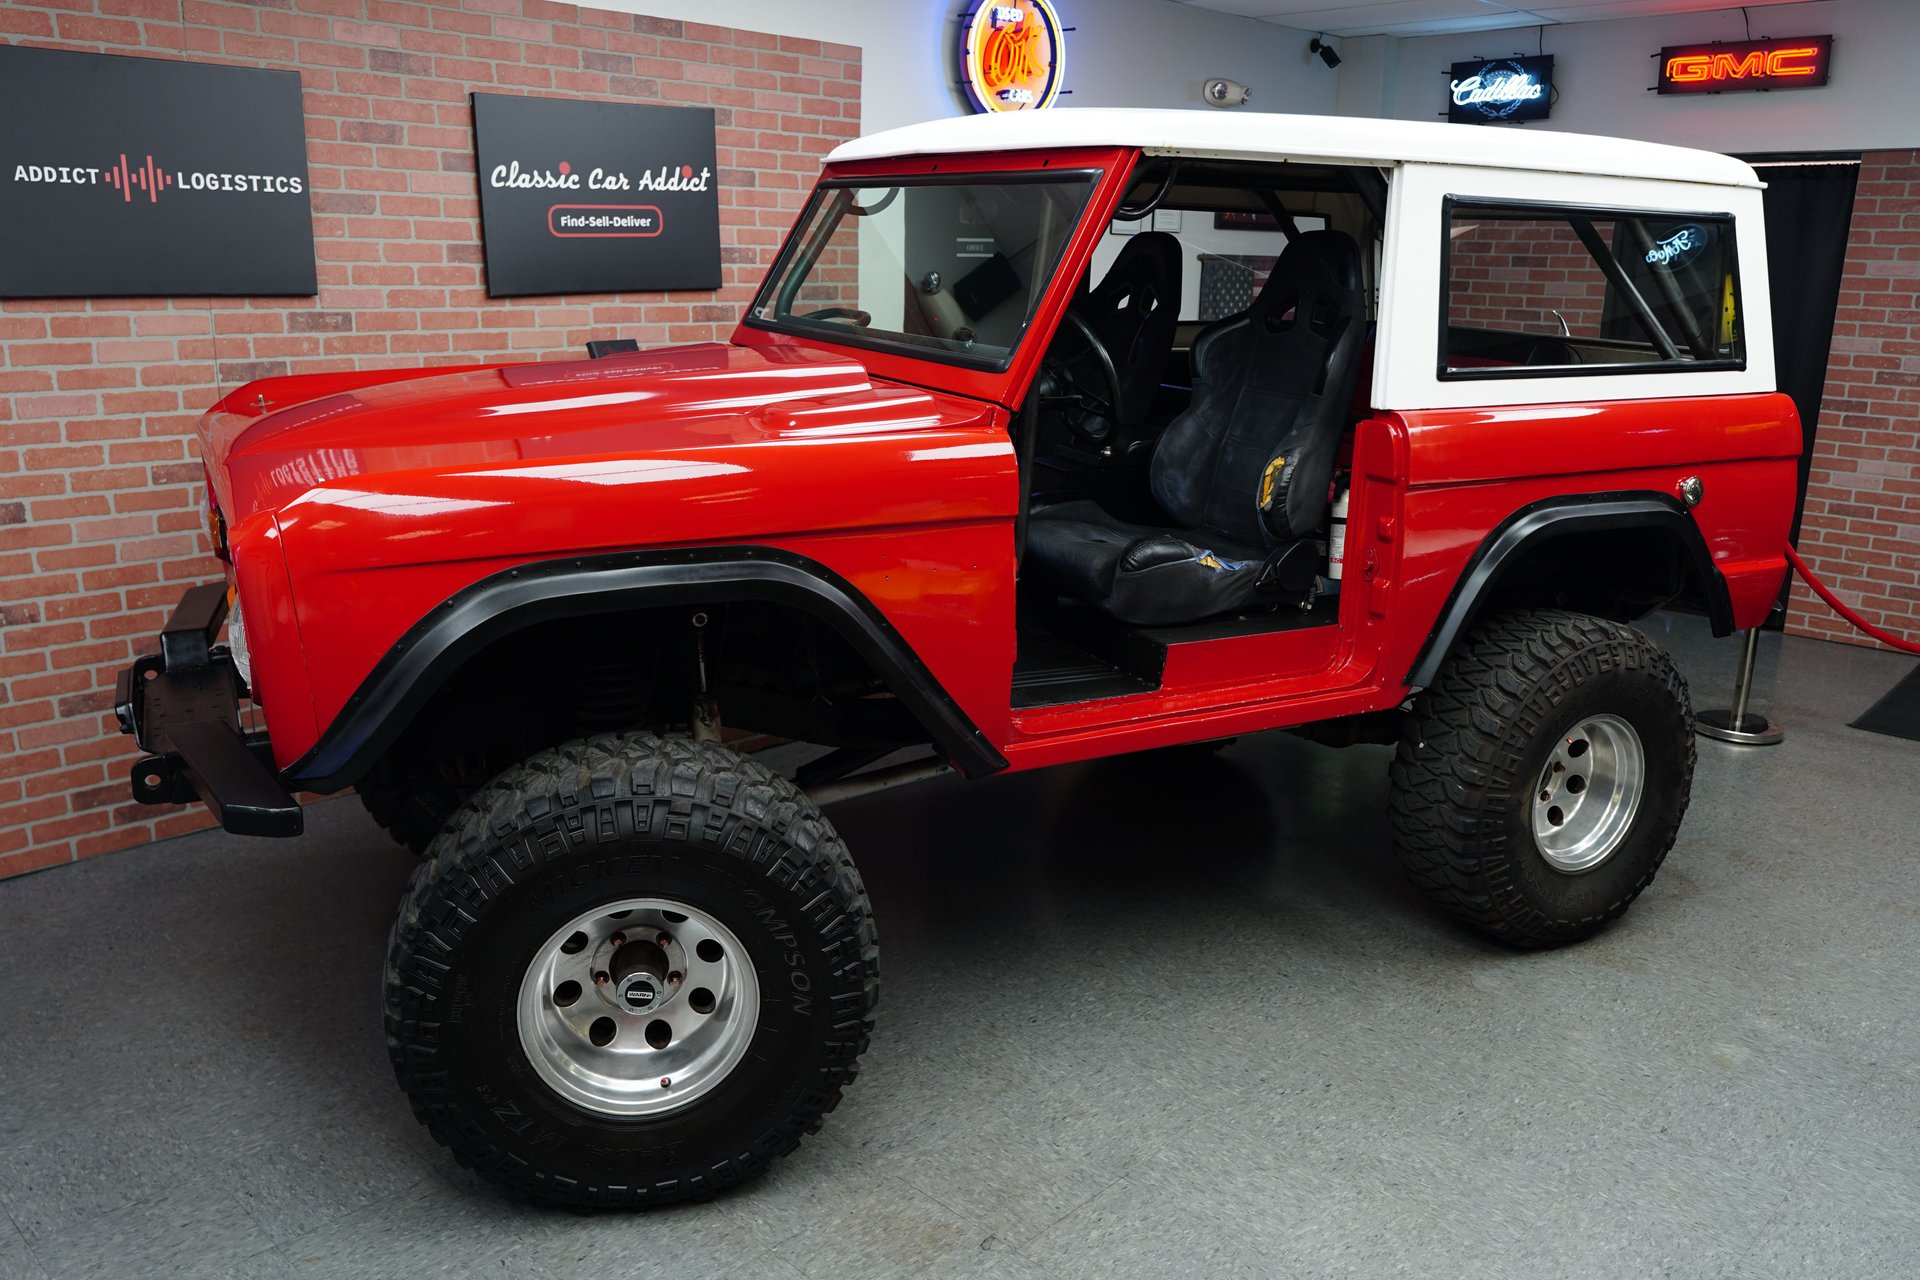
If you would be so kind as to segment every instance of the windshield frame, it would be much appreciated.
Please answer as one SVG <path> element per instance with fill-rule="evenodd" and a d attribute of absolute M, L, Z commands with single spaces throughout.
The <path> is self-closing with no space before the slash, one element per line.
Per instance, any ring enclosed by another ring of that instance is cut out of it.
<path fill-rule="evenodd" d="M 823 325 L 805 325 L 757 316 L 755 312 L 764 306 L 777 305 L 780 282 L 814 238 L 805 232 L 821 207 L 836 191 L 877 187 L 1063 184 L 1078 180 L 1087 183 L 1087 195 L 1074 223 L 1064 231 L 1055 259 L 1048 265 L 1048 277 L 1056 276 L 1100 200 L 1103 181 L 1111 176 L 1105 166 L 1075 165 L 1071 167 L 897 172 L 823 177 L 814 188 L 741 318 L 741 326 L 804 340 L 851 347 L 987 373 L 1008 373 L 1045 312 L 1051 281 L 1043 289 L 1022 324 L 1018 339 L 1000 356 L 980 356 L 909 341 L 891 339 Z"/>

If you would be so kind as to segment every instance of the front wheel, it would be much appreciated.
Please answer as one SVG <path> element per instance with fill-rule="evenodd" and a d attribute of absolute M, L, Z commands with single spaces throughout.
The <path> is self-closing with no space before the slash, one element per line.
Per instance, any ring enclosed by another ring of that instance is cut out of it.
<path fill-rule="evenodd" d="M 1475 631 L 1450 657 L 1435 685 L 1418 696 L 1393 761 L 1391 815 L 1397 850 L 1413 881 L 1449 913 L 1498 938 L 1527 948 L 1554 945 L 1590 937 L 1623 913 L 1649 883 L 1670 850 L 1687 807 L 1695 754 L 1687 686 L 1665 649 L 1630 627 L 1571 612 L 1533 610 L 1507 615 Z"/>
<path fill-rule="evenodd" d="M 391 938 L 385 1013 L 393 1065 L 417 1115 L 461 1163 L 524 1195 L 569 1206 L 634 1207 L 701 1197 L 753 1175 L 818 1127 L 854 1075 L 871 1033 L 878 952 L 867 897 L 844 846 L 810 800 L 762 766 L 717 746 L 634 734 L 596 738 L 546 751 L 495 779 L 454 815 L 417 874 Z"/>

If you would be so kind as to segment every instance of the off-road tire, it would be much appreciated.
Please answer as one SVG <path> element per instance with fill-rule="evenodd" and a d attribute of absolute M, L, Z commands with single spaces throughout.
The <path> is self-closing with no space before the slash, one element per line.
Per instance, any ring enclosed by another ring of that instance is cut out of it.
<path fill-rule="evenodd" d="M 868 898 L 842 841 L 803 793 L 759 764 L 712 744 L 634 734 L 595 737 L 542 752 L 487 784 L 453 818 L 415 874 L 391 935 L 385 978 L 385 1019 L 391 1060 L 417 1116 L 460 1163 L 526 1197 L 576 1207 L 630 1208 L 697 1199 L 753 1176 L 818 1128 L 853 1078 L 870 1036 L 877 991 L 877 945 Z M 761 992 L 750 1049 L 714 1089 L 677 1110 L 651 1117 L 615 1117 L 573 1105 L 540 1080 L 519 1040 L 515 1000 L 529 961 L 555 929 L 583 910 L 633 896 L 667 897 L 712 915 L 743 941 Z"/>
<path fill-rule="evenodd" d="M 1651 881 L 1673 844 L 1689 800 L 1695 753 L 1688 689 L 1667 651 L 1642 633 L 1611 621 L 1555 610 L 1529 610 L 1500 617 L 1470 633 L 1449 657 L 1435 684 L 1417 697 L 1392 763 L 1390 813 L 1396 849 L 1414 883 L 1451 915 L 1503 941 L 1522 947 L 1554 946 L 1589 937 L 1620 916 Z M 1534 786 L 1564 730 L 1580 716 L 1617 715 L 1633 726 L 1646 756 L 1646 780 L 1636 815 L 1614 852 L 1593 869 L 1571 874 L 1553 867 L 1535 845 L 1531 814 Z"/>

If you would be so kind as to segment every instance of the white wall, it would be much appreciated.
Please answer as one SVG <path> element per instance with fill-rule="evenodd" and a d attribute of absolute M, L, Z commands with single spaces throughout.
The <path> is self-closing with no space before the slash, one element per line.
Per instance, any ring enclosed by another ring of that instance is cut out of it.
<path fill-rule="evenodd" d="M 1657 73 L 1653 56 L 1664 45 L 1746 38 L 1739 10 L 1545 27 L 1544 51 L 1554 56 L 1558 99 L 1549 120 L 1518 127 L 1616 135 L 1738 153 L 1920 148 L 1920 4 L 1912 0 L 1815 0 L 1809 3 L 1749 8 L 1754 38 L 1835 35 L 1831 84 L 1817 89 L 1677 97 L 1647 92 Z M 1515 30 L 1403 39 L 1383 37 L 1344 41 L 1338 107 L 1342 114 L 1437 120 L 1447 101 L 1445 72 L 1453 61 L 1536 52 L 1538 27 Z"/>
<path fill-rule="evenodd" d="M 1233 110 L 1333 114 L 1340 77 L 1306 49 L 1312 33 L 1158 0 L 1054 0 L 1064 25 L 1078 27 L 1070 36 L 1067 87 L 1074 92 L 1059 101 L 1068 106 L 1126 106 L 1206 109 L 1200 93 L 1205 79 L 1222 76 L 1249 85 L 1254 92 L 1247 106 Z"/>
<path fill-rule="evenodd" d="M 1067 37 L 1067 72 L 1059 107 L 1116 106 L 1205 107 L 1199 94 L 1204 80 L 1221 75 L 1254 87 L 1249 110 L 1333 113 L 1340 77 L 1306 52 L 1309 33 L 1159 0 L 1054 0 L 1064 26 L 1075 28 Z M 863 51 L 862 129 L 866 132 L 968 112 L 959 79 L 958 20 L 974 6 L 969 0 L 888 0 L 850 5 L 844 0 L 704 0 L 696 6 L 681 0 L 593 0 L 594 7 L 858 45 Z"/>

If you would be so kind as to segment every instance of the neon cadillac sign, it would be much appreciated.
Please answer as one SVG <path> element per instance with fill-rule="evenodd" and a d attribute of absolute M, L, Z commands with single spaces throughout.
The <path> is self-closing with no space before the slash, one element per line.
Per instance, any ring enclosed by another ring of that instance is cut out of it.
<path fill-rule="evenodd" d="M 1455 123 L 1480 123 L 1544 119 L 1550 114 L 1552 97 L 1552 56 L 1540 56 L 1453 63 L 1450 76 L 1451 98 L 1446 118 Z"/>
<path fill-rule="evenodd" d="M 974 108 L 981 112 L 1003 112 L 1040 109 L 1052 105 L 1061 90 L 1065 52 L 1064 29 L 1048 0 L 1008 0 L 980 4 L 962 24 L 961 41 L 962 79 Z"/>

